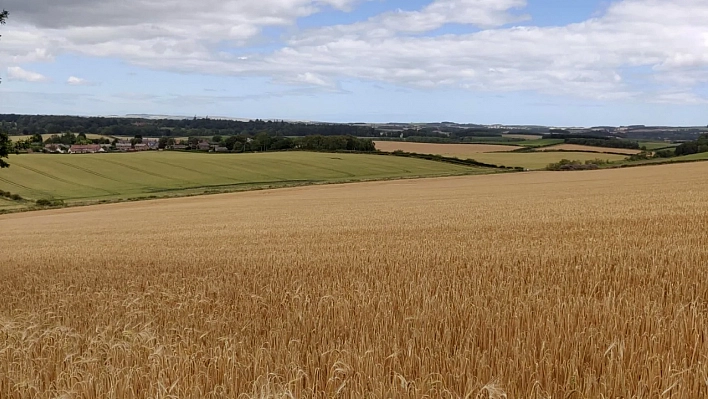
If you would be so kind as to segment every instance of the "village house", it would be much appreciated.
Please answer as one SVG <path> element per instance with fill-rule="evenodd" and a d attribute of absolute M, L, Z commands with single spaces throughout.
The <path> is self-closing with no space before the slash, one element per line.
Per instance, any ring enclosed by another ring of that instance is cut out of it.
<path fill-rule="evenodd" d="M 227 152 L 229 151 L 227 147 L 220 146 L 216 145 L 212 146 L 214 152 Z"/>
<path fill-rule="evenodd" d="M 72 145 L 69 150 L 69 154 L 85 154 L 89 153 L 106 152 L 100 145 L 92 144 L 90 145 Z"/>
<path fill-rule="evenodd" d="M 168 149 L 175 150 L 186 150 L 187 148 L 187 146 L 183 144 L 175 144 L 173 145 L 168 147 Z"/>
<path fill-rule="evenodd" d="M 136 143 L 133 148 L 136 151 L 146 151 L 150 149 L 146 143 Z"/>
<path fill-rule="evenodd" d="M 143 144 L 147 144 L 149 150 L 158 150 L 159 148 L 159 140 L 143 140 Z"/>
<path fill-rule="evenodd" d="M 124 152 L 133 150 L 132 149 L 132 145 L 129 141 L 123 140 L 119 140 L 115 145 L 116 150 Z"/>
<path fill-rule="evenodd" d="M 211 144 L 207 141 L 200 141 L 197 145 L 197 149 L 201 151 L 209 151 L 211 147 Z"/>
<path fill-rule="evenodd" d="M 65 153 L 68 147 L 62 144 L 48 144 L 44 146 L 44 150 L 49 153 Z"/>

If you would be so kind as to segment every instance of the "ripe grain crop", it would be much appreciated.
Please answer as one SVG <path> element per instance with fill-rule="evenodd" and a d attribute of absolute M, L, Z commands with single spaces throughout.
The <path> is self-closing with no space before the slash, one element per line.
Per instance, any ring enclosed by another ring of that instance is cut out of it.
<path fill-rule="evenodd" d="M 475 160 L 489 164 L 512 167 L 521 167 L 532 170 L 538 170 L 546 168 L 549 164 L 558 162 L 563 159 L 583 161 L 602 159 L 611 162 L 626 160 L 626 156 L 614 154 L 603 154 L 586 152 L 554 151 L 545 152 L 539 151 L 536 152 L 489 153 L 478 154 L 473 157 Z"/>
<path fill-rule="evenodd" d="M 544 147 L 537 150 L 540 151 L 556 151 L 560 150 L 565 151 L 570 151 L 591 152 L 604 153 L 623 154 L 630 155 L 637 154 L 641 152 L 641 150 L 634 149 L 618 148 L 611 148 L 591 146 L 580 145 L 574 144 L 560 144 L 552 146 Z"/>
<path fill-rule="evenodd" d="M 464 158 L 474 158 L 474 155 L 481 153 L 502 152 L 509 152 L 522 147 L 512 145 L 490 144 L 448 144 L 428 143 L 406 142 L 382 141 L 375 141 L 376 149 L 386 152 L 402 151 L 406 152 L 422 154 L 430 154 Z"/>
<path fill-rule="evenodd" d="M 569 173 L 541 172 L 321 186 L 77 208 L 0 216 L 3 237 L 0 261 L 0 398 L 332 398 L 503 398 L 708 398 L 708 286 L 704 281 L 708 256 L 708 162 Z"/>

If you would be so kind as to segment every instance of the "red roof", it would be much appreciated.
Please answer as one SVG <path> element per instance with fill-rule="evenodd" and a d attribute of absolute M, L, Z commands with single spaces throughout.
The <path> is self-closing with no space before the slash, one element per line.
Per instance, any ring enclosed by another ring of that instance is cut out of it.
<path fill-rule="evenodd" d="M 100 150 L 101 146 L 92 144 L 93 145 L 73 145 L 71 146 L 71 150 L 94 150 L 96 151 Z"/>

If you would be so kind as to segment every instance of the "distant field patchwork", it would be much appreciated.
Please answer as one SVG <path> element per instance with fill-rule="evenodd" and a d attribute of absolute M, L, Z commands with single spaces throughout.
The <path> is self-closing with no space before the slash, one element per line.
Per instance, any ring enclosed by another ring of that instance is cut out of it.
<path fill-rule="evenodd" d="M 447 144 L 427 143 L 407 142 L 385 141 L 375 141 L 376 149 L 386 152 L 400 151 L 423 154 L 432 154 L 439 155 L 462 158 L 475 158 L 472 156 L 480 153 L 501 152 L 506 152 L 521 148 L 521 147 L 510 145 L 486 144 Z"/>
<path fill-rule="evenodd" d="M 534 170 L 545 168 L 549 164 L 565 159 L 584 161 L 598 159 L 609 161 L 619 161 L 627 158 L 622 155 L 602 153 L 592 153 L 588 151 L 599 147 L 579 146 L 572 146 L 576 150 L 558 151 L 544 151 L 540 148 L 533 152 L 510 152 L 515 149 L 524 148 L 515 146 L 476 144 L 436 144 L 405 142 L 380 142 L 376 141 L 376 148 L 383 151 L 391 151 L 400 150 L 408 152 L 426 154 L 435 154 L 465 159 L 469 158 L 481 162 L 500 166 L 513 167 L 521 167 Z M 555 146 L 546 148 L 566 149 L 572 147 Z M 545 142 L 553 145 L 553 140 L 535 140 Z M 624 151 L 619 148 L 619 152 Z"/>
<path fill-rule="evenodd" d="M 641 150 L 634 149 L 618 148 L 612 148 L 591 146 L 571 144 L 560 144 L 547 147 L 540 148 L 539 151 L 572 151 L 587 152 L 606 153 L 623 154 L 630 155 L 637 154 L 641 152 Z"/>
<path fill-rule="evenodd" d="M 524 140 L 538 140 L 543 138 L 543 136 L 541 135 L 525 134 L 503 134 L 502 137 L 506 138 Z"/>
<path fill-rule="evenodd" d="M 622 155 L 581 152 L 529 152 L 527 153 L 495 153 L 479 154 L 474 157 L 475 160 L 490 164 L 512 167 L 522 167 L 527 169 L 536 170 L 545 168 L 548 164 L 557 162 L 563 159 L 585 161 L 597 159 L 601 159 L 613 162 L 627 159 Z"/>
<path fill-rule="evenodd" d="M 54 199 L 73 202 L 201 193 L 208 191 L 229 191 L 259 187 L 272 187 L 287 185 L 412 177 L 423 177 L 483 173 L 488 173 L 491 169 L 470 167 L 410 158 L 376 155 L 295 152 L 250 154 L 216 154 L 165 152 L 150 152 L 130 154 L 46 155 L 38 154 L 11 156 L 9 160 L 11 167 L 0 172 L 0 189 L 18 194 L 29 199 Z M 0 202 L 0 210 L 18 206 L 13 201 Z"/>
<path fill-rule="evenodd" d="M 665 142 L 639 141 L 639 145 L 646 148 L 647 150 L 651 151 L 668 148 L 673 148 L 679 145 L 677 144 Z"/>

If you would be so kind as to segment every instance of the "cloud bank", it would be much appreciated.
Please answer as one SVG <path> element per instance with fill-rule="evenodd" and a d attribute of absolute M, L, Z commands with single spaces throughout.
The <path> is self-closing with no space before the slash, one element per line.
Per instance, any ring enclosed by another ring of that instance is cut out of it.
<path fill-rule="evenodd" d="M 12 24 L 5 27 L 0 45 L 0 66 L 15 68 L 28 63 L 49 62 L 63 54 L 118 58 L 134 65 L 160 70 L 236 76 L 259 76 L 290 84 L 332 90 L 343 80 L 354 79 L 420 88 L 457 88 L 481 92 L 509 92 L 526 91 L 601 100 L 628 100 L 694 104 L 705 101 L 701 90 L 708 81 L 708 3 L 703 0 L 625 0 L 613 2 L 602 14 L 579 23 L 548 27 L 535 26 L 525 11 L 526 0 L 434 0 L 417 10 L 385 12 L 359 22 L 297 30 L 297 20 L 327 10 L 351 10 L 361 5 L 364 0 L 265 0 L 257 3 L 247 0 L 203 0 L 196 8 L 193 2 L 184 0 L 67 0 L 47 3 L 43 0 L 9 0 L 4 7 L 12 11 Z M 7 73 L 16 79 L 41 81 L 40 76 L 19 68 Z M 442 34 L 437 31 L 449 25 L 464 25 L 470 33 Z M 264 34 L 264 28 L 282 29 L 276 40 Z M 258 48 L 265 39 L 270 46 L 267 52 Z"/>

